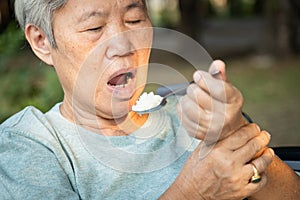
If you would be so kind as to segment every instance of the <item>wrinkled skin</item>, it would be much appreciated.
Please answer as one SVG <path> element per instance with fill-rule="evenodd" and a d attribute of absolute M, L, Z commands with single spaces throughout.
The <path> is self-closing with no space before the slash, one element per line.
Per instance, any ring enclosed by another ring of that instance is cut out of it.
<path fill-rule="evenodd" d="M 246 122 L 242 115 L 243 98 L 241 94 L 231 83 L 227 82 L 225 68 L 225 64 L 221 61 L 218 60 L 213 62 L 210 68 L 209 72 L 220 71 L 220 73 L 215 77 L 211 76 L 208 72 L 198 71 L 194 74 L 194 78 L 195 84 L 190 85 L 187 90 L 187 94 L 182 98 L 177 107 L 178 112 L 182 119 L 183 126 L 184 126 L 191 136 L 205 141 L 211 143 L 221 140 L 227 137 L 239 128 L 246 124 Z"/>
<path fill-rule="evenodd" d="M 163 198 L 170 199 L 216 199 L 220 200 L 225 199 L 242 199 L 256 192 L 264 187 L 267 181 L 266 175 L 264 173 L 274 157 L 273 149 L 265 148 L 270 140 L 270 135 L 264 131 L 260 131 L 257 125 L 253 124 L 250 124 L 241 128 L 229 137 L 212 146 L 208 146 L 204 143 L 200 143 L 198 147 L 189 158 L 174 184 L 174 190 L 169 189 Z M 256 166 L 262 177 L 261 183 L 250 183 L 249 181 L 253 174 L 252 164 L 249 164 L 250 161 Z M 252 160 L 255 155 L 264 148 L 264 150 L 259 158 Z M 203 157 L 200 154 L 208 148 L 210 149 L 210 153 Z M 168 197 L 168 192 L 172 193 Z"/>

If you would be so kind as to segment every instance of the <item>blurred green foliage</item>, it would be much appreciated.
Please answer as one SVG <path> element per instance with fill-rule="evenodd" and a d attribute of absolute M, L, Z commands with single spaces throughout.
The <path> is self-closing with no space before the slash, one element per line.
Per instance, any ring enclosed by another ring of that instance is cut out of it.
<path fill-rule="evenodd" d="M 3 98 L 0 98 L 0 123 L 10 116 L 28 105 L 32 105 L 38 107 L 41 111 L 46 111 L 50 108 L 57 102 L 61 100 L 63 95 L 61 88 L 53 68 L 48 66 L 40 61 L 34 56 L 25 40 L 22 32 L 13 21 L 8 27 L 4 33 L 0 34 L 0 96 Z"/>
<path fill-rule="evenodd" d="M 23 34 L 23 33 L 18 27 L 16 23 L 12 22 L 11 22 L 6 29 L 4 33 L 0 34 L 0 68 L 1 72 L 7 68 L 5 65 L 5 61 L 6 63 L 9 59 L 10 61 L 11 56 L 15 55 L 22 46 L 23 43 L 23 45 L 25 44 L 25 40 Z"/>

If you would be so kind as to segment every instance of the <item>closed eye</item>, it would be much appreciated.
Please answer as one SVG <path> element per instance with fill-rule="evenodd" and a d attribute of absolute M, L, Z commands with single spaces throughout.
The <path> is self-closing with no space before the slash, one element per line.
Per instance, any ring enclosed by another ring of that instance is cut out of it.
<path fill-rule="evenodd" d="M 137 24 L 143 21 L 141 20 L 134 20 L 130 21 L 126 21 L 126 23 L 131 24 Z"/>
<path fill-rule="evenodd" d="M 98 27 L 87 29 L 87 31 L 92 31 L 96 32 L 101 31 L 103 27 L 101 26 Z"/>

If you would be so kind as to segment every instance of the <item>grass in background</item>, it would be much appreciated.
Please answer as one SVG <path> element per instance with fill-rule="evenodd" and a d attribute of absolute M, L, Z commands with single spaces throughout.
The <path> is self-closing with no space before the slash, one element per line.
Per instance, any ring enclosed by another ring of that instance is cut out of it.
<path fill-rule="evenodd" d="M 244 106 L 244 111 L 248 113 L 253 119 L 257 123 L 264 129 L 270 132 L 272 136 L 271 146 L 287 145 L 291 146 L 296 145 L 300 146 L 300 128 L 299 124 L 300 108 L 300 92 L 299 88 L 300 84 L 300 59 L 295 57 L 282 61 L 272 61 L 268 63 L 255 61 L 255 59 L 241 59 L 227 62 L 230 81 L 241 90 L 245 99 Z"/>

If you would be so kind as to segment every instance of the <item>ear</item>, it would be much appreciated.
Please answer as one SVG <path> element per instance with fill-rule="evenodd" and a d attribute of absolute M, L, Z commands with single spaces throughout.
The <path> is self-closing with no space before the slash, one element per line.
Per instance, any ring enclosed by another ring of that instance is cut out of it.
<path fill-rule="evenodd" d="M 47 64 L 49 65 L 53 65 L 51 50 L 52 48 L 48 39 L 42 30 L 38 27 L 32 24 L 28 24 L 25 29 L 25 36 L 31 47 L 34 53 L 43 61 Z"/>

